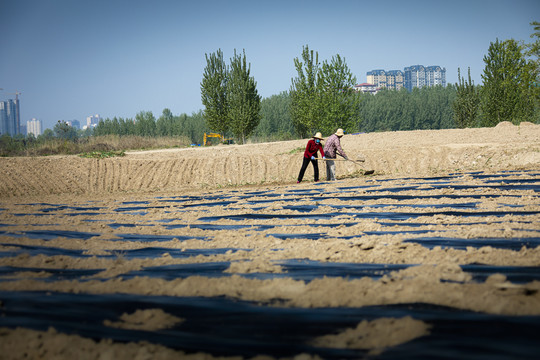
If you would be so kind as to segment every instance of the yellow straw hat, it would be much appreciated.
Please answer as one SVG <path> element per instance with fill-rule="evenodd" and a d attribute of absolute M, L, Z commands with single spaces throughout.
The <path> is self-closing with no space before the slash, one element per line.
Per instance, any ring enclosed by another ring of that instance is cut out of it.
<path fill-rule="evenodd" d="M 318 132 L 312 137 L 314 138 L 322 140 L 324 140 L 324 138 L 323 138 L 321 133 L 319 132 Z"/>
<path fill-rule="evenodd" d="M 339 130 L 338 128 L 335 134 L 340 137 L 344 135 L 344 133 L 343 129 L 339 128 Z"/>

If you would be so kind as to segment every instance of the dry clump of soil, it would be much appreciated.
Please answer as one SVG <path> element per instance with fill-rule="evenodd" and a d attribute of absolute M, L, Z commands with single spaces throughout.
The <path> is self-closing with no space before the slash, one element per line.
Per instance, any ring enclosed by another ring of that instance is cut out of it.
<path fill-rule="evenodd" d="M 119 321 L 104 320 L 104 325 L 110 327 L 135 330 L 140 330 L 153 331 L 170 328 L 184 321 L 185 320 L 166 313 L 160 309 L 152 309 L 140 310 L 140 309 L 131 314 L 125 313 L 121 314 Z"/>
<path fill-rule="evenodd" d="M 317 338 L 313 342 L 314 345 L 334 348 L 369 349 L 371 354 L 378 354 L 385 348 L 394 346 L 411 341 L 419 337 L 429 334 L 429 328 L 431 327 L 422 321 L 407 316 L 399 319 L 393 318 L 382 318 L 371 321 L 365 320 L 358 324 L 356 328 L 347 329 L 339 334 L 331 335 L 327 335 Z"/>

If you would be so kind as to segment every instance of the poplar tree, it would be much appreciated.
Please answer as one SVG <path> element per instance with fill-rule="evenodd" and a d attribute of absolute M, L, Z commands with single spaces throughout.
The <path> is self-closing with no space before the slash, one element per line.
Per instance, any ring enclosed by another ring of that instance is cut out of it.
<path fill-rule="evenodd" d="M 141 111 L 136 115 L 135 120 L 135 134 L 139 136 L 152 137 L 156 137 L 156 121 L 154 116 L 152 112 L 146 111 Z"/>
<path fill-rule="evenodd" d="M 255 80 L 250 74 L 250 64 L 247 64 L 245 51 L 240 55 L 235 52 L 230 65 L 230 71 L 227 83 L 226 101 L 228 108 L 228 117 L 231 130 L 237 140 L 241 143 L 245 143 L 247 137 L 251 135 L 259 123 L 261 116 L 261 97 L 258 93 Z"/>
<path fill-rule="evenodd" d="M 482 97 L 481 106 L 484 126 L 493 126 L 503 121 L 508 121 L 518 124 L 523 121 L 532 119 L 534 109 L 534 97 L 532 89 L 534 81 L 534 72 L 532 64 L 527 62 L 522 52 L 522 48 L 514 39 L 506 40 L 501 42 L 497 39 L 496 43 L 491 43 L 484 61 L 486 65 L 482 75 L 483 85 L 481 92 Z"/>
<path fill-rule="evenodd" d="M 353 88 L 357 81 L 355 76 L 353 76 L 344 59 L 338 54 L 332 58 L 330 62 L 324 61 L 320 73 L 319 80 L 320 96 L 321 102 L 319 108 L 320 108 L 321 116 L 319 129 L 326 134 L 332 134 L 338 127 L 350 132 L 359 124 L 359 110 L 360 98 L 357 92 Z"/>
<path fill-rule="evenodd" d="M 228 68 L 224 62 L 222 50 L 218 48 L 218 51 L 209 55 L 205 54 L 207 64 L 204 71 L 203 78 L 201 82 L 201 93 L 202 103 L 204 106 L 203 115 L 209 128 L 214 131 L 224 135 L 229 128 L 228 119 L 227 89 L 228 75 Z"/>
<path fill-rule="evenodd" d="M 156 127 L 157 133 L 159 136 L 173 136 L 174 134 L 174 117 L 170 109 L 166 108 L 165 108 L 162 113 L 162 114 L 158 119 L 156 123 Z"/>
<path fill-rule="evenodd" d="M 536 123 L 540 123 L 540 22 L 535 21 L 529 24 L 534 27 L 534 33 L 529 36 L 535 40 L 529 44 L 525 44 L 526 50 L 525 54 L 530 57 L 531 66 L 534 72 L 533 77 L 534 77 L 532 89 L 531 90 L 535 99 L 535 117 L 534 119 Z"/>
<path fill-rule="evenodd" d="M 297 132 L 301 137 L 305 137 L 317 130 L 320 123 L 321 116 L 319 99 L 320 95 L 319 74 L 320 64 L 318 60 L 318 52 L 310 51 L 308 45 L 303 47 L 302 56 L 302 60 L 295 58 L 294 63 L 297 73 L 297 77 L 292 80 L 292 84 L 290 90 L 291 101 L 290 106 L 291 117 L 295 128 Z"/>
<path fill-rule="evenodd" d="M 480 96 L 478 87 L 476 87 L 471 79 L 470 68 L 468 68 L 468 81 L 461 77 L 460 69 L 458 67 L 458 83 L 456 83 L 456 88 L 457 92 L 455 101 L 453 102 L 454 118 L 456 125 L 460 128 L 472 127 L 476 124 L 480 102 Z"/>

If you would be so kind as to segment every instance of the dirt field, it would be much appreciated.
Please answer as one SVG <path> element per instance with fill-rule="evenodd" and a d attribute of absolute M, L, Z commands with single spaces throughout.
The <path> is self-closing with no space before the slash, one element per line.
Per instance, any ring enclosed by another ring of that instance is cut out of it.
<path fill-rule="evenodd" d="M 91 195 L 100 196 L 112 193 L 125 193 L 158 192 L 171 193 L 228 186 L 278 184 L 292 183 L 297 178 L 301 163 L 302 152 L 307 140 L 238 146 L 234 145 L 200 148 L 176 149 L 127 153 L 127 157 L 107 159 L 89 159 L 72 156 L 56 156 L 37 158 L 0 158 L 0 197 L 35 195 L 39 196 L 61 194 Z M 377 175 L 400 176 L 425 176 L 463 171 L 492 171 L 528 168 L 537 166 L 540 162 L 540 126 L 527 123 L 517 126 L 507 123 L 501 123 L 495 128 L 456 130 L 418 131 L 345 135 L 342 140 L 343 149 L 354 159 L 361 154 L 366 158 L 365 168 L 376 170 Z M 352 163 L 340 163 L 336 170 L 339 177 L 354 173 L 359 167 Z M 306 173 L 306 180 L 312 180 L 311 166 Z"/>
<path fill-rule="evenodd" d="M 130 152 L 125 157 L 99 160 L 68 156 L 0 159 L 0 302 L 0 350 L 10 358 L 221 358 L 379 358 L 418 357 L 452 351 L 459 357 L 528 358 L 540 350 L 534 337 L 540 327 L 540 125 L 501 123 L 495 128 L 344 135 L 341 144 L 351 159 L 365 158 L 365 163 L 337 162 L 338 181 L 314 183 L 311 165 L 301 184 L 296 184 L 306 140 L 251 145 Z M 363 175 L 365 170 L 375 170 L 373 175 Z M 321 164 L 321 180 L 326 178 Z"/>

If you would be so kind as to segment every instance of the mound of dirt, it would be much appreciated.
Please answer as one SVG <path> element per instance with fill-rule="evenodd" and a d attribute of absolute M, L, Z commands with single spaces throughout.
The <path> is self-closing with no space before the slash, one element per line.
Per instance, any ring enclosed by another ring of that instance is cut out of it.
<path fill-rule="evenodd" d="M 131 151 L 124 157 L 100 159 L 91 159 L 72 156 L 0 158 L 0 197 L 59 194 L 87 194 L 102 195 L 114 193 L 153 192 L 180 192 L 189 189 L 201 189 L 232 186 L 293 183 L 297 177 L 302 162 L 303 150 L 308 140 L 296 140 L 283 142 L 145 151 Z M 452 172 L 488 170 L 492 171 L 518 169 L 535 166 L 540 163 L 540 126 L 528 123 L 517 126 L 507 123 L 502 123 L 494 128 L 436 130 L 426 130 L 345 135 L 342 139 L 342 147 L 351 159 L 362 157 L 367 160 L 362 164 L 343 161 L 337 164 L 337 178 L 361 175 L 365 169 L 375 170 L 375 174 L 422 176 Z M 313 169 L 309 166 L 304 179 L 309 181 L 313 176 Z M 320 167 L 321 178 L 325 178 L 324 167 Z"/>

